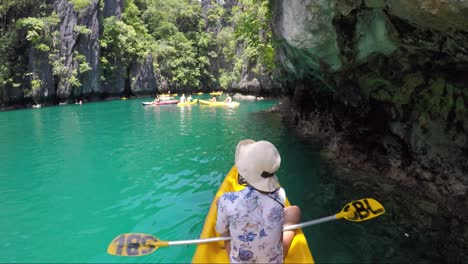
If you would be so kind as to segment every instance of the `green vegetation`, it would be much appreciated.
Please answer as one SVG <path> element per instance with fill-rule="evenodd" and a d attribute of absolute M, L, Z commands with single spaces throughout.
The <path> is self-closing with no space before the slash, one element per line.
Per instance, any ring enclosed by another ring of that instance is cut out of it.
<path fill-rule="evenodd" d="M 87 7 L 91 4 L 91 0 L 68 0 L 75 6 L 73 7 L 77 10 L 81 10 Z"/>
<path fill-rule="evenodd" d="M 48 52 L 53 53 L 54 37 L 55 36 L 53 28 L 58 24 L 59 20 L 49 4 L 45 1 L 33 0 L 14 0 L 10 1 L 3 1 L 0 5 L 0 52 L 3 56 L 0 56 L 0 103 L 7 101 L 20 101 L 24 98 L 29 98 L 32 94 L 32 90 L 38 90 L 42 84 L 41 80 L 37 79 L 37 75 L 28 71 L 28 61 L 27 54 L 28 50 L 32 48 L 38 52 Z"/>
<path fill-rule="evenodd" d="M 68 0 L 73 6 L 78 24 L 72 28 L 76 44 L 72 48 L 72 53 L 64 54 L 63 32 L 59 32 L 61 22 L 53 6 L 54 1 L 36 0 L 11 0 L 0 3 L 0 102 L 11 101 L 8 95 L 17 94 L 16 100 L 30 97 L 33 91 L 41 89 L 44 82 L 38 73 L 44 65 L 43 61 L 50 65 L 57 90 L 82 87 L 82 73 L 101 74 L 100 81 L 111 81 L 118 76 L 127 78 L 131 65 L 152 58 L 154 73 L 160 85 L 159 89 L 187 89 L 191 90 L 227 88 L 241 81 L 243 74 L 252 73 L 258 76 L 271 74 L 275 68 L 271 34 L 268 23 L 269 17 L 268 0 L 242 0 L 232 7 L 224 5 L 224 1 L 212 0 L 209 8 L 203 9 L 199 1 L 183 0 L 125 0 L 123 13 L 119 17 L 113 16 L 101 19 L 100 46 L 99 59 L 101 71 L 93 72 L 87 58 L 78 51 L 80 38 L 90 38 L 93 33 L 89 25 L 83 25 L 82 19 L 92 7 L 105 11 L 104 1 L 99 1 L 97 8 L 90 0 Z M 31 54 L 42 59 L 42 66 L 31 67 Z"/>

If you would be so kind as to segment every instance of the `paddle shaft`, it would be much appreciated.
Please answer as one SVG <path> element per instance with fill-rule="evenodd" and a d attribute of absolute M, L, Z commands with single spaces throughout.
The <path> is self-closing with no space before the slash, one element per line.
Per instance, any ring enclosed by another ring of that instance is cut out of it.
<path fill-rule="evenodd" d="M 231 237 L 217 237 L 213 238 L 197 239 L 190 240 L 168 241 L 163 245 L 155 243 L 159 246 L 170 246 L 183 245 L 196 244 L 209 243 L 221 241 L 227 241 L 231 239 Z M 309 221 L 302 223 L 294 225 L 291 225 L 284 228 L 283 231 L 289 231 L 305 227 L 322 223 L 339 219 L 339 214 L 335 214 L 337 215 L 334 215 L 318 219 Z"/>
<path fill-rule="evenodd" d="M 217 237 L 213 238 L 199 239 L 188 240 L 170 241 L 168 241 L 167 246 L 185 245 L 194 244 L 199 244 L 216 242 L 221 241 L 227 241 L 231 239 L 231 237 Z"/>
<path fill-rule="evenodd" d="M 217 242 L 230 240 L 232 237 L 216 237 L 190 240 L 168 241 L 163 241 L 151 235 L 138 233 L 128 233 L 120 235 L 113 240 L 109 245 L 107 252 L 112 255 L 123 256 L 140 256 L 153 253 L 157 248 L 162 247 L 181 245 L 199 244 Z M 359 200 L 353 201 L 345 205 L 341 212 L 330 216 L 298 224 L 288 226 L 283 228 L 283 231 L 289 231 L 330 221 L 341 219 L 343 218 L 349 221 L 356 222 L 360 222 L 372 219 L 384 213 L 386 211 L 379 202 L 371 198 L 365 198 Z"/>
<path fill-rule="evenodd" d="M 338 214 L 330 216 L 326 217 L 324 217 L 319 219 L 313 220 L 298 224 L 292 225 L 285 227 L 284 227 L 283 231 L 289 231 L 305 227 L 322 223 L 339 219 L 338 216 Z"/>

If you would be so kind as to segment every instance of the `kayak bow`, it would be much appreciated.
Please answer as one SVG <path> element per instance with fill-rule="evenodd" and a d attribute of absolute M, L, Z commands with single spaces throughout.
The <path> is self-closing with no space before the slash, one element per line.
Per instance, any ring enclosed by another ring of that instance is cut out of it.
<path fill-rule="evenodd" d="M 244 187 L 238 183 L 238 173 L 237 169 L 234 165 L 223 181 L 212 202 L 201 233 L 200 238 L 208 238 L 219 237 L 215 230 L 217 211 L 217 206 L 215 202 L 223 193 L 242 190 Z M 217 242 L 198 244 L 191 263 L 230 263 L 224 245 L 224 241 L 219 241 Z M 301 229 L 298 229 L 285 260 L 285 263 L 314 263 L 313 258 L 306 239 Z M 286 200 L 286 206 L 290 206 L 289 200 Z"/>

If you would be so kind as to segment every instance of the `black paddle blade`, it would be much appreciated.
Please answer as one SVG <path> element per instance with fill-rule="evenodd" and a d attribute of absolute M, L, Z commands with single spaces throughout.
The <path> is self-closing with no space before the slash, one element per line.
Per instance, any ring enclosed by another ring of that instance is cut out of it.
<path fill-rule="evenodd" d="M 128 233 L 117 236 L 108 246 L 107 253 L 111 255 L 122 256 L 130 256 L 130 257 L 147 255 L 152 253 L 158 248 L 155 243 L 160 240 L 155 237 L 151 235 L 147 234 L 135 233 Z"/>

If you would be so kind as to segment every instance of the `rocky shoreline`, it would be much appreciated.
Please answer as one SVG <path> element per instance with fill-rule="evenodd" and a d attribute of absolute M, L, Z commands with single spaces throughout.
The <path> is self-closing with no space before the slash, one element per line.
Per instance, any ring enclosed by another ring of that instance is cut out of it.
<path fill-rule="evenodd" d="M 356 143 L 349 131 L 343 130 L 341 126 L 336 126 L 332 113 L 321 112 L 316 109 L 306 113 L 300 110 L 302 105 L 293 99 L 285 99 L 274 111 L 280 112 L 285 122 L 294 127 L 304 137 L 322 146 L 321 156 L 333 175 L 342 187 L 335 190 L 339 195 L 347 192 L 350 185 L 354 193 L 368 194 L 381 201 L 387 209 L 387 215 L 380 220 L 382 225 L 378 235 L 388 241 L 388 246 L 376 252 L 390 261 L 407 262 L 416 254 L 421 257 L 412 261 L 459 263 L 466 261 L 468 254 L 466 247 L 468 239 L 468 199 L 466 194 L 468 187 L 465 176 L 460 168 L 455 166 L 450 169 L 438 167 L 435 163 L 432 168 L 421 164 L 414 160 L 384 152 L 377 148 L 369 149 L 369 145 Z M 407 245 L 417 245 L 416 248 Z"/>
<path fill-rule="evenodd" d="M 335 191 L 339 195 L 350 190 L 371 195 L 384 201 L 389 213 L 378 221 L 387 221 L 379 235 L 389 243 L 381 253 L 386 262 L 428 262 L 461 263 L 468 259 L 468 209 L 468 178 L 467 59 L 466 2 L 454 1 L 367 1 L 297 1 L 293 2 L 273 1 L 272 29 L 277 40 L 276 56 L 287 76 L 286 80 L 291 96 L 280 110 L 285 120 L 293 126 L 305 137 L 321 143 L 324 161 L 328 163 L 339 186 Z"/>

